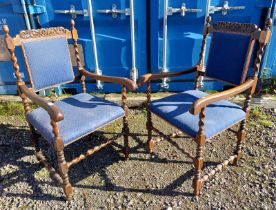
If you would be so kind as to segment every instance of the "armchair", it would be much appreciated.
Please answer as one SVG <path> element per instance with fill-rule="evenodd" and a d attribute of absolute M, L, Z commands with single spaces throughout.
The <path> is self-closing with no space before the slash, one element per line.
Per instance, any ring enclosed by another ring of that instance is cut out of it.
<path fill-rule="evenodd" d="M 17 80 L 18 91 L 23 103 L 27 121 L 29 125 L 37 159 L 47 168 L 51 176 L 62 185 L 67 200 L 71 200 L 73 190 L 68 175 L 68 171 L 71 166 L 77 163 L 108 145 L 118 138 L 123 136 L 124 140 L 124 154 L 127 159 L 129 155 L 128 139 L 129 131 L 127 117 L 128 113 L 127 100 L 127 89 L 132 90 L 136 89 L 136 84 L 132 81 L 126 78 L 114 77 L 93 74 L 83 69 L 80 59 L 77 41 L 78 35 L 74 20 L 71 20 L 71 30 L 59 27 L 44 29 L 21 31 L 16 37 L 12 38 L 9 34 L 9 29 L 7 25 L 2 26 L 5 34 L 5 42 L 10 54 L 11 59 Z M 123 125 L 122 132 L 98 146 L 89 150 L 85 153 L 70 161 L 65 160 L 64 153 L 64 148 L 70 144 L 119 119 L 123 119 Z M 122 86 L 122 107 L 116 104 L 86 93 L 85 81 L 85 77 L 112 83 L 116 83 Z M 82 88 L 82 93 L 64 99 L 55 103 L 49 102 L 37 95 L 36 92 L 62 84 L 80 80 Z M 54 169 L 46 160 L 46 158 L 40 148 L 38 142 L 40 136 L 47 140 L 55 151 L 58 163 L 58 170 Z M 20 70 L 15 53 L 15 47 L 21 47 L 29 77 L 31 88 L 28 88 L 23 80 L 21 79 Z M 77 69 L 78 75 L 75 77 L 70 58 L 68 47 L 68 42 L 69 38 L 73 40 L 77 65 Z M 40 107 L 31 111 L 28 101 L 29 99 Z"/>
<path fill-rule="evenodd" d="M 235 23 L 227 22 L 219 22 L 214 25 L 210 25 L 211 17 L 208 17 L 204 31 L 202 45 L 198 65 L 187 70 L 166 73 L 152 74 L 147 74 L 141 77 L 138 81 L 139 85 L 147 84 L 147 123 L 148 137 L 147 146 L 149 153 L 153 152 L 153 148 L 157 141 L 152 138 L 152 132 L 154 131 L 162 137 L 168 139 L 175 136 L 175 134 L 170 136 L 165 134 L 153 126 L 152 113 L 169 123 L 182 132 L 186 133 L 195 140 L 197 146 L 196 151 L 196 156 L 192 157 L 195 169 L 193 181 L 194 195 L 198 196 L 202 186 L 210 177 L 223 170 L 227 165 L 232 164 L 236 165 L 242 154 L 243 143 L 245 139 L 246 132 L 245 128 L 250 112 L 250 101 L 255 90 L 265 45 L 268 43 L 270 36 L 270 27 L 272 23 L 271 19 L 268 19 L 264 30 L 258 29 L 256 25 L 252 24 Z M 214 136 L 239 123 L 241 124 L 237 133 L 237 146 L 233 155 L 208 173 L 202 175 L 204 163 L 203 155 L 205 142 Z M 155 101 L 151 101 L 151 89 L 150 82 L 154 80 L 186 74 L 195 72 L 195 90 L 191 90 L 163 98 Z M 208 95 L 199 90 L 200 86 L 199 78 L 202 76 L 207 77 L 228 83 L 236 87 L 225 91 Z M 245 92 L 247 95 L 243 108 L 226 100 L 233 96 Z M 252 52 L 256 42 L 260 42 L 254 64 L 254 73 L 247 79 L 247 74 L 252 56 Z M 203 68 L 204 57 L 206 48 L 206 39 L 209 34 L 211 37 L 211 42 L 206 69 Z"/>

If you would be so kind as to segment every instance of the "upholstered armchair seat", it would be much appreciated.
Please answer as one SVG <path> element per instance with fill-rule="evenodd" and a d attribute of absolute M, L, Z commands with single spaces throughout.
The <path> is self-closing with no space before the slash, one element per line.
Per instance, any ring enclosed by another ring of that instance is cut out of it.
<path fill-rule="evenodd" d="M 59 130 L 60 134 L 63 138 L 64 144 L 67 145 L 84 136 L 104 126 L 113 122 L 113 121 L 122 117 L 125 115 L 123 108 L 116 104 L 97 97 L 91 95 L 86 93 L 80 93 L 82 94 L 75 95 L 57 102 L 54 104 L 62 111 L 64 115 L 64 120 L 58 122 Z M 32 124 L 37 131 L 46 139 L 52 143 L 54 143 L 54 137 L 51 124 L 49 115 L 43 108 L 38 108 L 27 114 L 27 118 L 28 122 Z"/>
<path fill-rule="evenodd" d="M 250 115 L 250 104 L 252 96 L 255 91 L 265 46 L 269 41 L 271 32 L 270 27 L 272 24 L 272 19 L 267 19 L 264 30 L 259 29 L 256 25 L 244 23 L 226 22 L 221 22 L 211 25 L 211 17 L 206 17 L 206 24 L 204 28 L 201 50 L 198 63 L 195 66 L 185 70 L 157 73 L 149 73 L 142 76 L 139 80 L 140 85 L 146 84 L 147 98 L 146 106 L 147 110 L 147 120 L 146 127 L 148 132 L 147 147 L 149 153 L 154 153 L 153 148 L 159 141 L 153 137 L 153 132 L 157 133 L 161 138 L 168 140 L 173 143 L 173 137 L 179 137 L 179 131 L 187 134 L 196 142 L 196 149 L 195 156 L 181 148 L 184 154 L 191 158 L 194 166 L 193 194 L 199 197 L 202 186 L 212 177 L 217 173 L 221 172 L 229 165 L 237 165 L 243 154 L 243 149 L 246 138 L 246 124 Z M 211 138 L 233 126 L 239 123 L 239 128 L 230 130 L 237 135 L 237 145 L 232 155 L 210 170 L 206 166 L 204 162 L 204 153 L 206 140 Z M 151 102 L 151 82 L 157 80 L 189 74 L 195 72 L 195 90 L 191 90 L 177 94 L 155 101 Z M 211 94 L 207 94 L 199 90 L 202 86 L 203 82 L 205 78 L 217 80 L 233 87 L 223 91 Z M 152 119 L 152 113 L 171 124 L 177 131 L 169 135 L 154 126 Z M 226 100 L 241 93 L 247 94 L 242 108 Z M 207 54 L 206 49 L 208 36 L 211 38 L 210 46 Z M 253 63 L 253 72 L 248 72 Z M 253 49 L 257 49 L 258 46 L 258 50 L 254 53 Z"/>
<path fill-rule="evenodd" d="M 130 151 L 129 144 L 128 111 L 127 100 L 127 91 L 135 90 L 137 86 L 135 82 L 127 78 L 117 77 L 93 73 L 84 69 L 81 61 L 78 42 L 78 33 L 75 27 L 75 22 L 72 18 L 70 22 L 71 26 L 71 31 L 62 27 L 55 27 L 20 31 L 15 37 L 11 37 L 9 33 L 9 28 L 6 24 L 2 28 L 5 34 L 4 39 L 7 48 L 9 52 L 15 76 L 17 80 L 18 93 L 22 100 L 26 117 L 31 133 L 31 139 L 34 147 L 37 160 L 48 170 L 50 177 L 62 187 L 67 200 L 71 200 L 73 195 L 73 188 L 70 182 L 68 172 L 70 167 L 110 145 L 121 137 L 123 137 L 123 147 L 121 151 L 128 160 Z M 64 147 L 84 137 L 94 137 L 89 134 L 103 127 L 112 123 L 120 117 L 122 121 L 122 130 L 111 137 L 107 137 L 102 142 L 69 160 L 65 156 Z M 121 106 L 109 101 L 87 94 L 86 82 L 86 78 L 90 78 L 94 81 L 101 81 L 116 84 L 121 86 Z M 67 98 L 55 103 L 50 102 L 36 94 L 39 91 L 56 87 L 62 84 L 67 84 L 73 82 L 80 82 L 82 93 Z M 16 48 L 21 48 L 31 88 L 28 87 L 22 79 L 20 69 L 15 52 Z M 51 160 L 46 157 L 38 142 L 45 139 L 49 141 L 50 146 L 55 152 L 57 161 L 57 165 L 51 164 Z M 70 40 L 74 47 L 76 66 L 76 72 L 73 68 L 68 44 Z M 40 107 L 32 111 L 28 101 L 30 101 Z M 45 138 L 38 138 L 41 136 Z"/>
<path fill-rule="evenodd" d="M 157 100 L 152 102 L 149 107 L 151 112 L 157 115 L 176 127 L 180 130 L 195 138 L 198 132 L 199 128 L 198 121 L 199 123 L 199 115 L 194 115 L 189 112 L 189 110 L 194 102 L 200 98 L 208 95 L 202 91 L 196 90 L 191 90 L 184 92 L 180 93 Z M 240 121 L 245 119 L 246 115 L 244 111 L 237 105 L 230 102 L 226 100 L 221 100 L 210 105 L 206 107 L 205 130 L 205 134 L 207 139 L 211 138 L 218 133 L 230 127 Z"/>

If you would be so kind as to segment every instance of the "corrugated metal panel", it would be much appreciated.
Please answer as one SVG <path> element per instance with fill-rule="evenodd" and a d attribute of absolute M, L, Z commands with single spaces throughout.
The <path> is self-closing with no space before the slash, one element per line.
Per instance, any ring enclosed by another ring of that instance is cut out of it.
<path fill-rule="evenodd" d="M 197 0 L 107 0 L 93 0 L 93 14 L 95 29 L 95 39 L 98 55 L 98 65 L 103 74 L 117 76 L 132 77 L 131 70 L 136 65 L 139 75 L 149 72 L 170 71 L 175 71 L 187 68 L 197 63 L 201 46 L 202 34 L 206 14 L 210 13 L 214 22 L 219 20 L 245 22 L 250 22 L 262 26 L 267 14 L 268 9 L 276 0 L 211 0 L 207 1 Z M 65 1 L 45 0 L 0 0 L 0 25 L 6 23 L 10 25 L 12 36 L 23 29 L 57 26 L 69 27 L 69 21 L 72 17 L 72 13 L 76 13 L 76 21 L 83 53 L 85 68 L 92 72 L 96 69 L 91 31 L 91 18 L 89 18 L 89 0 L 69 0 Z M 0 94 L 15 94 L 16 90 L 12 67 L 9 61 L 0 61 Z M 272 41 L 267 49 L 263 72 L 269 75 L 276 75 L 276 61 L 275 57 L 276 45 L 275 20 L 275 5 L 273 10 L 274 23 Z M 163 87 L 168 86 L 170 91 L 182 91 L 193 87 L 194 75 L 189 75 L 163 82 Z M 166 48 L 164 48 L 164 6 L 167 2 L 168 11 L 167 22 Z M 103 84 L 103 92 L 120 92 L 120 86 L 111 84 Z M 225 84 L 209 81 L 204 85 L 205 89 L 222 89 Z M 132 1 L 134 10 L 134 30 L 131 30 L 131 19 L 129 14 Z M 99 91 L 94 81 L 88 81 L 88 88 L 89 92 Z M 62 88 L 70 88 L 80 92 L 79 84 L 62 85 Z M 27 80 L 22 57 L 19 56 L 19 63 L 23 72 L 24 79 Z M 162 89 L 162 84 L 158 81 L 153 87 L 154 92 Z M 8 56 L 0 52 L 0 59 L 7 60 Z M 135 46 L 135 56 L 133 56 L 133 46 Z M 130 44 L 134 37 L 135 45 Z M 61 87 L 55 91 L 61 93 Z M 4 46 L 0 42 L 0 48 Z M 135 33 L 132 37 L 131 31 Z M 0 35 L 4 35 L 1 30 Z"/>
<path fill-rule="evenodd" d="M 201 45 L 203 27 L 205 18 L 209 14 L 212 18 L 212 23 L 219 21 L 229 21 L 253 23 L 262 26 L 264 22 L 267 9 L 272 4 L 272 0 L 268 1 L 254 0 L 231 0 L 227 1 L 221 0 L 199 1 L 189 0 L 152 0 L 151 3 L 151 27 L 151 68 L 152 72 L 165 71 L 175 71 L 187 68 L 197 64 Z M 195 75 L 187 75 L 182 77 L 182 82 L 178 77 L 177 80 L 165 81 L 161 84 L 157 85 L 155 90 L 159 90 L 167 86 L 168 90 L 175 91 L 190 89 L 193 85 L 192 81 Z M 214 86 L 216 88 L 223 88 L 222 84 L 211 85 L 209 84 L 204 87 L 207 88 Z M 165 34 L 163 29 L 167 27 L 167 37 Z M 167 19 L 165 26 L 164 24 L 164 19 Z M 209 41 L 208 39 L 207 50 L 208 52 Z M 185 14 L 180 12 L 186 10 Z M 211 80 L 206 83 L 213 83 Z M 167 16 L 166 13 L 163 11 L 167 11 Z"/>

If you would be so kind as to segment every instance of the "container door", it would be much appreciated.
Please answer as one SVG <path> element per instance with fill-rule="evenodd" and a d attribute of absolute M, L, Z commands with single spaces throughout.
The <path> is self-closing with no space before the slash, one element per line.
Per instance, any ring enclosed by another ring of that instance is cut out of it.
<path fill-rule="evenodd" d="M 267 8 L 271 6 L 272 0 L 237 0 L 210 0 L 209 7 L 209 13 L 212 18 L 212 23 L 214 23 L 218 21 L 227 21 L 236 22 L 249 23 L 253 23 L 261 27 L 264 23 L 265 13 L 267 13 Z"/>
<path fill-rule="evenodd" d="M 8 24 L 10 28 L 10 34 L 13 36 L 21 30 L 25 29 L 30 26 L 29 18 L 27 14 L 26 5 L 22 4 L 22 2 L 18 0 L 0 0 L 0 94 L 16 94 L 17 92 L 16 83 L 16 79 L 13 73 L 13 70 L 8 51 L 7 50 L 3 38 L 4 34 L 2 30 L 2 24 Z M 18 62 L 21 68 L 22 72 L 22 77 L 25 81 L 27 75 L 24 69 L 24 63 L 22 57 L 23 56 L 18 56 Z M 20 55 L 20 50 L 15 53 L 18 55 Z"/>
<path fill-rule="evenodd" d="M 275 78 L 276 74 L 276 5 L 276 1 L 274 0 L 274 5 L 271 11 L 272 11 L 270 17 L 271 15 L 272 21 L 273 19 L 272 32 L 271 40 L 270 42 L 266 48 L 265 56 L 264 57 L 263 68 L 261 76 L 263 78 L 271 78 L 273 75 Z"/>
<path fill-rule="evenodd" d="M 198 0 L 152 0 L 151 9 L 151 68 L 151 72 L 166 71 L 175 71 L 184 69 L 196 65 L 198 61 L 201 45 L 203 28 L 206 16 L 209 15 L 212 17 L 212 23 L 219 21 L 229 21 L 254 23 L 262 27 L 265 20 L 268 9 L 272 4 L 272 0 L 267 1 L 265 0 L 215 0 L 204 1 Z M 185 76 L 174 78 L 160 82 L 155 86 L 155 90 L 165 89 L 172 91 L 181 91 L 193 88 L 194 74 Z M 222 89 L 224 84 L 207 80 L 205 84 L 205 89 Z M 207 42 L 207 53 L 210 40 L 210 38 Z M 164 29 L 168 31 L 164 34 Z"/>
<path fill-rule="evenodd" d="M 197 64 L 202 40 L 202 29 L 204 24 L 205 16 L 206 1 L 184 0 L 153 0 L 151 3 L 151 68 L 152 72 L 167 71 L 176 71 L 185 69 Z M 164 79 L 162 83 L 156 84 L 154 90 L 167 89 L 167 90 L 180 91 L 184 89 L 191 88 L 192 86 L 194 75 L 187 75 L 189 76 L 173 78 L 169 81 Z"/>
<path fill-rule="evenodd" d="M 48 20 L 48 16 L 46 12 L 45 0 L 0 0 L 0 26 L 4 24 L 8 24 L 10 29 L 11 36 L 18 34 L 20 30 L 41 28 L 41 22 L 43 26 Z M 1 39 L 1 34 L 3 36 L 2 27 L 0 33 L 0 94 L 17 94 L 16 80 L 13 72 L 12 65 L 10 61 L 9 55 L 5 46 L 3 39 Z M 22 53 L 20 49 L 16 49 L 16 54 L 20 68 L 22 78 L 25 80 L 26 84 L 29 84 L 24 62 L 23 59 Z M 41 91 L 42 95 L 46 95 L 45 91 Z"/>
<path fill-rule="evenodd" d="M 46 16 L 40 19 L 40 23 L 42 27 L 59 26 L 70 27 L 70 20 L 73 15 L 76 19 L 76 27 L 79 33 L 79 42 L 82 46 L 85 68 L 90 71 L 112 76 L 118 76 L 136 79 L 138 71 L 140 75 L 146 73 L 146 13 L 146 0 L 92 0 L 92 14 L 90 11 L 91 8 L 88 0 L 72 0 L 64 1 L 46 0 Z M 120 91 L 120 86 L 116 85 L 100 83 L 94 84 L 96 82 L 91 80 L 88 83 L 88 92 L 97 91 L 102 88 L 103 92 L 116 92 Z M 77 93 L 81 91 L 78 83 L 71 85 L 65 85 L 62 87 L 77 89 Z M 91 20 L 90 15 L 93 14 L 93 19 L 95 35 L 95 43 L 93 43 L 93 38 Z M 131 25 L 131 4 L 133 1 L 133 25 Z M 95 47 L 97 53 L 97 57 L 95 60 Z M 136 72 L 134 68 L 138 69 Z"/>
<path fill-rule="evenodd" d="M 264 1 L 266 0 L 245 0 L 247 1 L 241 0 L 211 0 L 209 7 L 209 12 L 212 18 L 212 22 L 214 23 L 218 21 L 227 21 L 247 23 L 252 23 L 257 25 L 258 27 L 263 28 L 265 21 L 272 6 L 272 0 Z M 253 60 L 249 69 L 248 75 L 252 75 L 253 71 Z M 260 69 L 261 73 L 268 71 L 265 69 Z"/>

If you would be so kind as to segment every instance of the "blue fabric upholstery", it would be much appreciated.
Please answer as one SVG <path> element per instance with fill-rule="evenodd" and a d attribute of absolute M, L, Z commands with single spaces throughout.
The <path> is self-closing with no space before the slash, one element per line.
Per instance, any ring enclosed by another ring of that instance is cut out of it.
<path fill-rule="evenodd" d="M 59 37 L 57 38 L 52 38 L 28 42 L 24 42 L 22 47 L 26 57 L 26 62 L 29 67 L 30 71 L 30 79 L 35 90 L 36 91 L 54 86 L 60 84 L 73 81 L 74 79 L 74 75 L 69 52 L 68 48 L 67 39 L 64 37 Z"/>
<path fill-rule="evenodd" d="M 241 82 L 243 70 L 248 49 L 249 49 L 250 36 L 236 34 L 232 34 L 217 32 L 213 34 L 211 45 L 209 51 L 209 55 L 206 70 L 206 76 L 228 82 L 232 84 L 239 85 Z"/>
<path fill-rule="evenodd" d="M 61 110 L 64 115 L 64 120 L 59 122 L 58 123 L 60 134 L 64 141 L 65 145 L 67 145 L 80 138 L 111 122 L 124 116 L 124 110 L 119 105 L 85 93 L 82 93 L 65 99 L 61 101 L 55 103 Z M 38 108 L 27 115 L 27 119 L 37 130 L 44 138 L 52 142 L 54 137 L 52 132 L 52 128 L 50 124 L 50 119 L 48 114 L 43 108 Z"/>
<path fill-rule="evenodd" d="M 185 92 L 173 95 L 159 100 L 153 101 L 150 105 L 150 109 L 151 111 L 179 129 L 183 131 L 192 137 L 196 137 L 198 131 L 199 115 L 193 115 L 188 112 L 192 104 L 198 99 L 208 95 L 200 91 L 195 90 L 191 90 Z M 205 123 L 204 129 L 207 139 L 212 137 L 218 133 L 228 128 L 234 124 L 244 119 L 245 119 L 245 113 L 240 107 L 225 100 L 223 100 L 210 105 L 206 109 L 206 117 L 204 121 Z"/>

